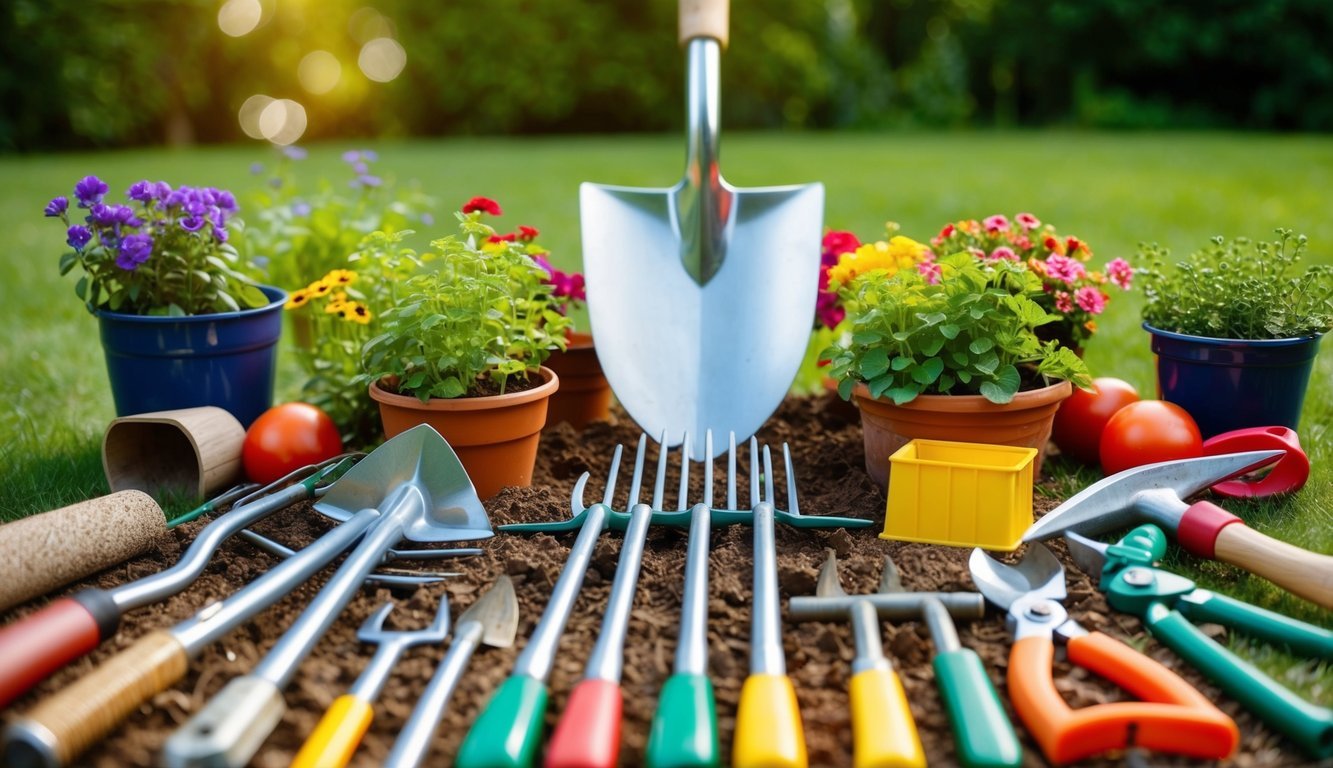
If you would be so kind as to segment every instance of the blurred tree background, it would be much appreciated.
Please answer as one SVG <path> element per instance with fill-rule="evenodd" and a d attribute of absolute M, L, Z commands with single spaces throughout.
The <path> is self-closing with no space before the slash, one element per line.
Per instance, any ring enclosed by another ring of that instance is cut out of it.
<path fill-rule="evenodd" d="M 637 132 L 675 130 L 683 121 L 683 60 L 675 40 L 675 0 L 622 0 L 598 3 L 549 0 L 490 0 L 484 3 L 425 3 L 408 0 L 8 0 L 0 11 L 0 48 L 7 52 L 0 78 L 0 151 L 238 140 L 246 134 L 282 143 L 338 136 Z M 728 129 L 877 129 L 894 127 L 1061 126 L 1132 128 L 1200 127 L 1317 131 L 1333 127 L 1333 2 L 1318 0 L 901 0 L 736 0 L 732 16 L 732 43 L 723 61 L 724 120 Z"/>

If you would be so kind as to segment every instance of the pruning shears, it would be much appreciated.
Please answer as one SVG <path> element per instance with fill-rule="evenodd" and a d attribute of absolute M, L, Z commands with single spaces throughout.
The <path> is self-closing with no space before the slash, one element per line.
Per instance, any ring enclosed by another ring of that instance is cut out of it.
<path fill-rule="evenodd" d="M 1137 747 L 1207 759 L 1222 759 L 1233 753 L 1240 738 L 1234 721 L 1214 706 L 1205 696 L 1166 667 L 1105 634 L 1085 631 L 1060 605 L 1066 594 L 1064 568 L 1043 544 L 1031 544 L 1020 562 L 1009 567 L 976 548 L 968 563 L 974 582 L 987 600 L 1008 611 L 1007 621 L 1015 639 L 1008 661 L 1007 688 L 1015 709 L 1049 761 L 1061 765 L 1111 751 Z M 1118 684 L 1142 700 L 1106 703 L 1074 710 L 1067 705 L 1054 685 L 1051 667 L 1054 658 L 1056 638 L 1064 642 L 1071 662 Z"/>
<path fill-rule="evenodd" d="M 1137 527 L 1115 544 L 1107 545 L 1068 531 L 1066 537 L 1074 563 L 1095 578 L 1113 608 L 1139 617 L 1150 632 L 1252 712 L 1318 758 L 1333 757 L 1333 709 L 1305 701 L 1204 634 L 1192 622 L 1217 623 L 1272 644 L 1286 646 L 1292 653 L 1314 659 L 1333 660 L 1333 632 L 1200 588 L 1193 581 L 1155 566 L 1166 550 L 1166 534 L 1155 525 L 1147 524 Z"/>

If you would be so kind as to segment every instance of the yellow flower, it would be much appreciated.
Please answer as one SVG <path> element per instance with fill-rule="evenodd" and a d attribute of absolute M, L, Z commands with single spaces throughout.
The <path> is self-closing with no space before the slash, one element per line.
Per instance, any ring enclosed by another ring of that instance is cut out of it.
<path fill-rule="evenodd" d="M 364 325 L 368 324 L 373 317 L 367 306 L 358 302 L 348 302 L 343 306 L 342 315 L 344 319 Z"/>
<path fill-rule="evenodd" d="M 904 236 L 895 236 L 887 242 L 881 241 L 862 245 L 856 251 L 842 255 L 838 263 L 829 270 L 829 281 L 845 284 L 857 277 L 872 271 L 881 270 L 890 276 L 902 269 L 912 267 L 924 257 L 928 250 L 925 246 Z"/>
<path fill-rule="evenodd" d="M 324 311 L 327 314 L 341 314 L 346 307 L 345 294 L 341 294 L 344 296 L 344 300 L 332 300 L 325 306 Z"/>
<path fill-rule="evenodd" d="M 1098 284 L 1103 284 L 1107 282 L 1107 277 L 1101 272 L 1093 271 L 1088 273 L 1088 277 L 1094 282 Z"/>
<path fill-rule="evenodd" d="M 327 274 L 321 281 L 332 286 L 345 286 L 355 282 L 358 276 L 354 271 L 343 269 L 334 269 Z"/>
<path fill-rule="evenodd" d="M 290 293 L 287 301 L 284 305 L 284 309 L 289 310 L 297 309 L 307 304 L 310 299 L 310 295 L 305 289 L 300 290 L 296 290 Z"/>
<path fill-rule="evenodd" d="M 322 279 L 310 284 L 305 290 L 310 296 L 310 298 L 321 298 L 329 294 L 333 290 L 333 285 Z"/>
<path fill-rule="evenodd" d="M 333 294 L 331 301 L 335 303 L 342 303 L 348 301 L 348 296 L 346 292 L 338 292 Z"/>
<path fill-rule="evenodd" d="M 1096 322 L 1092 320 L 1088 320 L 1088 321 L 1084 323 L 1084 328 L 1091 334 L 1097 332 L 1097 326 Z"/>

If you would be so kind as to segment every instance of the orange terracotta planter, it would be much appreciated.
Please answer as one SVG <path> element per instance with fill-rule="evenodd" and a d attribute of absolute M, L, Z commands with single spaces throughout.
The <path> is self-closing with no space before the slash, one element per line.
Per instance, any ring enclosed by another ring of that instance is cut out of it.
<path fill-rule="evenodd" d="M 560 382 L 559 391 L 551 398 L 547 418 L 547 426 L 553 426 L 561 422 L 567 422 L 580 431 L 590 422 L 608 420 L 612 393 L 596 354 L 591 334 L 570 332 L 567 350 L 552 352 L 545 365 L 556 373 Z"/>
<path fill-rule="evenodd" d="M 496 396 L 446 399 L 433 398 L 425 404 L 415 397 L 387 392 L 372 382 L 368 394 L 378 403 L 386 437 L 390 438 L 412 427 L 423 423 L 430 424 L 452 447 L 468 474 L 479 496 L 487 500 L 506 486 L 530 486 L 542 429 L 546 422 L 549 398 L 560 388 L 560 380 L 552 370 L 542 367 L 539 374 L 543 382 L 533 389 Z"/>
<path fill-rule="evenodd" d="M 1055 413 L 1060 403 L 1072 393 L 1072 385 L 1066 380 L 1041 389 L 1018 392 L 1007 405 L 997 405 L 978 395 L 923 395 L 902 406 L 895 405 L 891 400 L 871 398 L 867 387 L 861 382 L 853 391 L 854 399 L 861 411 L 867 472 L 874 481 L 886 489 L 890 470 L 889 457 L 910 440 L 916 438 L 1036 448 L 1039 452 L 1034 464 L 1034 478 L 1039 476 Z"/>

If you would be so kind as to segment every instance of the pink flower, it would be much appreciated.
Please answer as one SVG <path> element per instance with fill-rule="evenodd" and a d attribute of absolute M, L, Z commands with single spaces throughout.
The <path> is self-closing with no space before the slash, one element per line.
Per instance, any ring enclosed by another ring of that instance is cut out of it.
<path fill-rule="evenodd" d="M 834 266 L 842 254 L 853 252 L 862 245 L 854 233 L 843 231 L 829 230 L 823 237 L 822 244 L 821 263 L 826 266 Z"/>
<path fill-rule="evenodd" d="M 983 260 L 987 258 L 987 255 L 985 251 L 976 247 L 968 247 L 967 252 L 971 254 L 976 259 Z"/>
<path fill-rule="evenodd" d="M 1033 244 L 1030 238 L 1025 235 L 1021 235 L 1013 241 L 1016 247 L 1025 252 L 1030 250 L 1033 248 Z"/>
<path fill-rule="evenodd" d="M 461 209 L 463 213 L 471 213 L 476 211 L 480 211 L 495 216 L 501 216 L 501 209 L 498 203 L 488 198 L 478 196 L 469 200 Z"/>
<path fill-rule="evenodd" d="M 992 251 L 989 257 L 992 261 L 1008 260 L 1009 261 L 1018 261 L 1018 256 L 1014 250 L 1006 246 L 999 246 Z"/>
<path fill-rule="evenodd" d="M 1086 274 L 1086 269 L 1079 261 L 1057 254 L 1053 254 L 1045 260 L 1045 269 L 1047 277 L 1058 280 L 1071 285 Z"/>
<path fill-rule="evenodd" d="M 1096 288 L 1091 286 L 1086 286 L 1076 291 L 1075 296 L 1076 301 L 1079 307 L 1090 314 L 1097 315 L 1104 311 L 1108 298 L 1106 295 Z"/>
<path fill-rule="evenodd" d="M 846 312 L 839 304 L 839 298 L 836 292 L 830 290 L 828 286 L 829 281 L 828 274 L 830 267 L 826 265 L 821 265 L 819 283 L 820 289 L 817 295 L 816 312 L 817 322 L 827 328 L 831 329 L 837 326 L 845 316 Z"/>
<path fill-rule="evenodd" d="M 552 270 L 549 283 L 552 287 L 552 296 L 580 302 L 586 300 L 586 289 L 584 277 L 579 273 L 566 273 L 558 270 Z"/>
<path fill-rule="evenodd" d="M 987 232 L 992 233 L 1007 231 L 1010 226 L 1008 219 L 1002 215 L 998 214 L 989 217 L 984 220 L 984 225 Z"/>
<path fill-rule="evenodd" d="M 946 240 L 956 232 L 954 225 L 951 223 L 944 226 L 939 234 L 931 240 L 931 244 L 938 246 L 942 244 Z"/>
<path fill-rule="evenodd" d="M 1020 213 L 1015 216 L 1017 222 L 1026 230 L 1030 231 L 1040 226 L 1041 222 L 1031 213 Z"/>
<path fill-rule="evenodd" d="M 1066 314 L 1072 312 L 1074 307 L 1073 302 L 1069 293 L 1064 291 L 1059 291 L 1055 293 L 1055 307 L 1057 311 Z"/>
<path fill-rule="evenodd" d="M 927 284 L 932 285 L 938 284 L 942 275 L 942 270 L 941 266 L 933 261 L 922 261 L 917 266 L 918 272 L 924 277 Z"/>
<path fill-rule="evenodd" d="M 1133 269 L 1125 259 L 1121 258 L 1116 258 L 1107 264 L 1106 270 L 1110 281 L 1126 291 L 1130 288 L 1133 275 Z"/>

